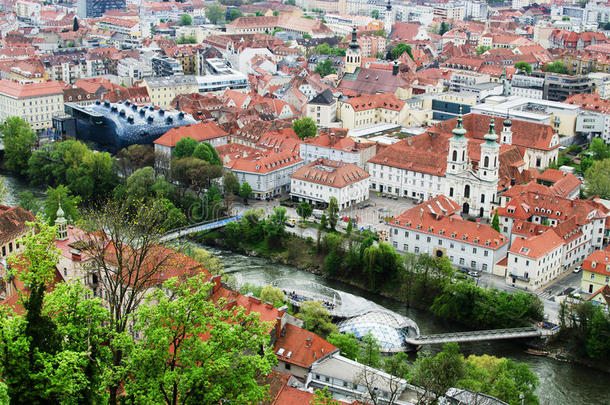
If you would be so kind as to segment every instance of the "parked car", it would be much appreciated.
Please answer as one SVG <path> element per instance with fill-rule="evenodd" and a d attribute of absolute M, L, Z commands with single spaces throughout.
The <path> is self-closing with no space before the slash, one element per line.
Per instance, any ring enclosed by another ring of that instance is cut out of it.
<path fill-rule="evenodd" d="M 293 219 L 290 218 L 285 221 L 285 225 L 289 227 L 295 227 L 297 223 L 298 222 L 294 219 Z"/>
<path fill-rule="evenodd" d="M 573 273 L 578 273 L 582 270 L 581 266 L 577 266 L 577 267 L 573 269 Z"/>
<path fill-rule="evenodd" d="M 468 275 L 475 278 L 477 278 L 481 275 L 478 272 L 474 271 L 470 271 L 469 270 Z"/>

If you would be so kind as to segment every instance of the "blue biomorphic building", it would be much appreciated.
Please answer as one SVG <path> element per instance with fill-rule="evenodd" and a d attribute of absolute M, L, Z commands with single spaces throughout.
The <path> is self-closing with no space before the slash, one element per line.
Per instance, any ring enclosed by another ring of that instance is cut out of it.
<path fill-rule="evenodd" d="M 180 112 L 171 112 L 160 109 L 156 109 L 152 106 L 139 106 L 128 101 L 123 102 L 111 103 L 107 100 L 103 102 L 97 101 L 93 104 L 84 106 L 73 103 L 65 103 L 65 112 L 74 118 L 76 125 L 70 130 L 66 132 L 66 136 L 86 142 L 93 142 L 99 148 L 113 153 L 132 144 L 150 144 L 170 129 L 196 123 L 191 115 Z"/>

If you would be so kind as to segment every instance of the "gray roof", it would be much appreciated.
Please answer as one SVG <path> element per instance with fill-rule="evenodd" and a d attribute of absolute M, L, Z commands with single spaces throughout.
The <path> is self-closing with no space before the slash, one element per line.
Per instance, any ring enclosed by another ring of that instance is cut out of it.
<path fill-rule="evenodd" d="M 332 93 L 330 89 L 327 89 L 315 96 L 309 103 L 310 104 L 314 104 L 329 105 L 334 104 L 335 100 Z"/>
<path fill-rule="evenodd" d="M 199 84 L 198 83 L 196 76 L 187 75 L 183 76 L 179 75 L 173 75 L 175 76 L 153 77 L 149 77 L 144 79 L 146 83 L 149 87 L 166 87 L 182 85 L 191 85 L 195 86 Z"/>

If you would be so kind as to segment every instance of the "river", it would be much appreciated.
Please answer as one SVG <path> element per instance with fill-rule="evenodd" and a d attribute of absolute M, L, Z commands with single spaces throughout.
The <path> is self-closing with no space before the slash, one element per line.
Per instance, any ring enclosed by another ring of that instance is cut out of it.
<path fill-rule="evenodd" d="M 461 344 L 462 351 L 465 355 L 474 354 L 478 355 L 486 354 L 510 358 L 516 361 L 527 363 L 540 380 L 537 392 L 541 405 L 610 405 L 610 375 L 605 373 L 578 365 L 560 362 L 544 357 L 536 357 L 525 354 L 522 346 L 506 341 Z M 239 284 L 246 282 L 262 285 L 266 285 L 280 278 L 289 278 L 312 281 L 368 299 L 388 309 L 409 317 L 417 323 L 422 334 L 449 332 L 459 330 L 458 326 L 433 318 L 429 313 L 407 308 L 399 302 L 376 295 L 345 284 L 331 281 L 293 267 L 270 263 L 267 259 L 250 257 L 222 250 L 205 247 L 221 259 L 227 272 L 235 276 Z M 32 188 L 22 181 L 13 177 L 0 174 L 4 178 L 7 192 L 1 203 L 11 205 L 16 204 L 18 192 L 30 191 L 38 197 L 44 196 L 40 189 Z M 432 346 L 429 350 L 438 352 L 439 348 Z"/>
<path fill-rule="evenodd" d="M 527 363 L 540 380 L 537 392 L 541 405 L 610 405 L 610 374 L 605 373 L 574 364 L 556 361 L 549 358 L 532 356 L 525 353 L 522 345 L 505 341 L 465 343 L 459 345 L 465 356 L 472 354 L 479 355 L 486 354 L 509 358 L 516 361 Z M 436 319 L 427 312 L 413 309 L 407 309 L 404 304 L 339 282 L 334 282 L 290 266 L 272 263 L 265 259 L 245 256 L 228 251 L 206 247 L 212 253 L 220 258 L 224 264 L 226 272 L 235 276 L 239 285 L 247 282 L 259 285 L 269 284 L 278 279 L 284 278 L 315 282 L 368 299 L 388 309 L 411 318 L 417 323 L 422 334 L 450 332 L 458 330 L 459 326 Z M 432 352 L 440 350 L 438 346 L 429 347 Z"/>

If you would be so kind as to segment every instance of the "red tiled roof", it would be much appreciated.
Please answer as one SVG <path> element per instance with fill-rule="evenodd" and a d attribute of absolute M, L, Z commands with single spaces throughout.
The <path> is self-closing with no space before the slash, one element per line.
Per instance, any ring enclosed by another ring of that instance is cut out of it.
<path fill-rule="evenodd" d="M 209 141 L 209 140 L 228 136 L 228 133 L 219 128 L 217 124 L 213 122 L 203 122 L 195 124 L 172 128 L 163 135 L 154 141 L 154 143 L 170 147 L 174 147 L 178 141 L 189 136 L 199 142 Z"/>
<path fill-rule="evenodd" d="M 607 284 L 602 287 L 593 293 L 587 300 L 587 301 L 591 301 L 595 299 L 596 296 L 601 295 L 602 299 L 604 300 L 606 305 L 610 306 L 610 285 Z"/>
<path fill-rule="evenodd" d="M 578 93 L 580 94 L 575 94 L 567 98 L 564 102 L 569 104 L 576 105 L 580 105 L 583 109 L 597 112 L 605 114 L 610 114 L 610 100 L 602 99 L 598 93 L 594 93 L 586 94 Z"/>
<path fill-rule="evenodd" d="M 331 187 L 342 188 L 370 177 L 370 174 L 352 163 L 347 163 L 329 160 L 319 159 L 315 161 L 311 162 L 295 171 L 290 177 L 294 179 L 312 183 L 325 185 Z"/>
<path fill-rule="evenodd" d="M 257 156 L 251 156 L 235 159 L 225 164 L 228 169 L 236 171 L 240 171 L 252 173 L 267 173 L 297 164 L 303 160 L 296 154 L 290 151 L 281 151 L 281 152 L 265 155 L 261 157 Z"/>
<path fill-rule="evenodd" d="M 34 222 L 36 219 L 32 213 L 18 206 L 13 207 L 2 205 L 0 205 L 0 245 L 1 245 L 21 234 L 27 229 L 26 222 Z"/>
<path fill-rule="evenodd" d="M 564 244 L 563 240 L 551 229 L 550 229 L 542 233 L 528 238 L 522 238 L 520 237 L 514 240 L 508 252 L 533 259 L 538 259 L 548 254 Z"/>
<path fill-rule="evenodd" d="M 296 365 L 305 368 L 309 368 L 312 363 L 338 350 L 338 348 L 319 336 L 289 323 L 285 323 L 282 332 L 275 342 L 274 350 L 278 358 L 284 362 Z"/>
<path fill-rule="evenodd" d="M 350 99 L 345 102 L 353 107 L 352 108 L 356 111 L 361 111 L 371 109 L 381 108 L 389 110 L 398 111 L 402 110 L 406 102 L 397 98 L 393 93 L 383 93 L 385 94 L 367 95 Z"/>
<path fill-rule="evenodd" d="M 61 83 L 56 81 L 52 81 L 40 83 L 35 83 L 23 84 L 16 82 L 3 79 L 4 80 L 0 80 L 0 93 L 16 98 L 22 98 L 46 96 L 50 95 L 63 94 L 63 87 Z"/>
<path fill-rule="evenodd" d="M 596 250 L 589 255 L 584 261 L 581 268 L 585 271 L 593 272 L 605 276 L 610 276 L 610 252 L 602 250 Z"/>
<path fill-rule="evenodd" d="M 488 247 L 495 250 L 509 242 L 507 238 L 489 226 L 465 220 L 456 214 L 460 209 L 459 205 L 454 201 L 443 195 L 440 195 L 405 211 L 393 220 L 390 225 L 412 230 L 418 232 L 437 236 L 441 235 L 445 238 L 483 247 Z"/>
<path fill-rule="evenodd" d="M 512 144 L 518 146 L 522 146 L 527 148 L 543 150 L 553 150 L 560 146 L 558 141 L 556 145 L 551 146 L 552 139 L 554 135 L 551 125 L 540 124 L 516 119 L 512 121 Z M 463 125 L 467 132 L 466 136 L 470 138 L 483 139 L 489 129 L 490 117 L 486 115 L 471 113 L 463 116 Z M 439 123 L 433 127 L 430 132 L 443 134 L 449 136 L 452 130 L 456 127 L 457 119 L 456 118 Z M 495 125 L 496 131 L 499 135 L 504 127 L 504 119 L 500 117 L 495 117 Z"/>

